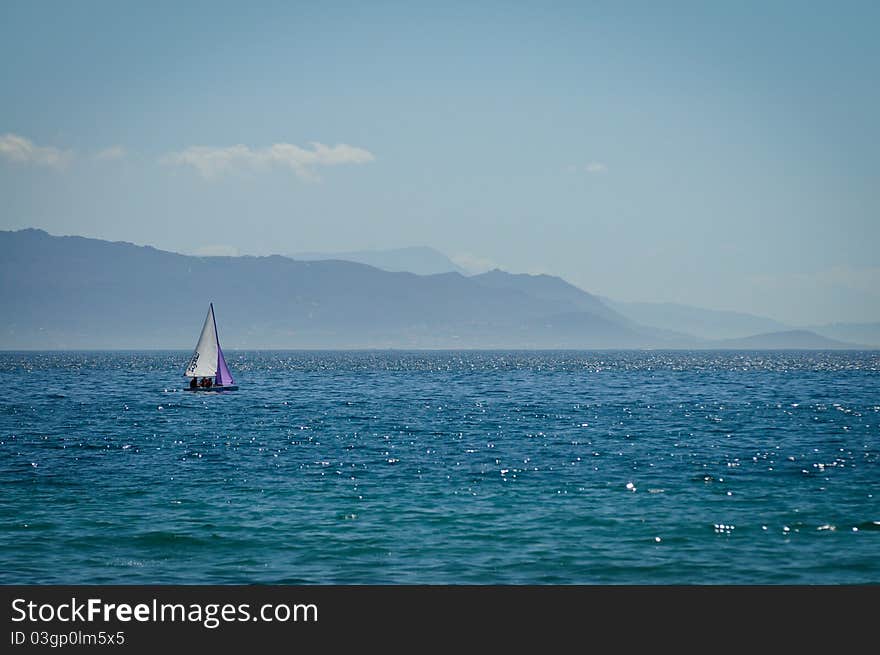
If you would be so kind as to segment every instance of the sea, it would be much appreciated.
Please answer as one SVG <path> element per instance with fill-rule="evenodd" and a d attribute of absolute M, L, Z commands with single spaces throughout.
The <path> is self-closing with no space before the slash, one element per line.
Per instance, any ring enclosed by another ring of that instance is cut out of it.
<path fill-rule="evenodd" d="M 239 391 L 189 392 L 183 374 L 189 352 L 2 352 L 0 361 L 0 584 L 368 584 L 826 585 L 880 584 L 880 353 L 848 351 L 329 351 L 227 352 L 226 357 Z"/>

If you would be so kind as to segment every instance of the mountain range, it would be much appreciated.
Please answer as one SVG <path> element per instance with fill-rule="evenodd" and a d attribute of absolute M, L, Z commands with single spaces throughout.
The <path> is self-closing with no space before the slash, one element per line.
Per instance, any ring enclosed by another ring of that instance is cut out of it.
<path fill-rule="evenodd" d="M 201 257 L 162 251 L 151 247 L 72 236 L 52 236 L 40 230 L 0 231 L 0 349 L 131 349 L 154 348 L 189 349 L 195 341 L 209 302 L 213 300 L 222 340 L 227 349 L 270 348 L 700 348 L 843 348 L 856 346 L 811 332 L 784 330 L 750 336 L 745 340 L 708 340 L 673 328 L 678 324 L 649 325 L 625 314 L 626 306 L 608 302 L 555 276 L 511 274 L 498 270 L 471 276 L 448 272 L 420 275 L 410 272 L 393 272 L 362 263 L 336 259 L 304 261 L 281 256 Z"/>
<path fill-rule="evenodd" d="M 738 311 L 710 309 L 678 303 L 662 302 L 625 302 L 598 295 L 600 301 L 631 321 L 661 330 L 689 335 L 724 346 L 724 341 L 780 332 L 808 331 L 831 340 L 856 344 L 870 344 L 874 347 L 880 347 L 880 322 L 868 323 L 836 323 L 802 326 L 783 323 L 774 319 Z M 311 260 L 328 260 L 333 259 L 360 262 L 385 270 L 395 272 L 405 271 L 422 275 L 451 272 L 468 273 L 443 253 L 431 247 L 417 246 L 397 249 L 338 252 L 302 252 L 289 255 L 292 259 Z M 521 280 L 531 277 L 538 278 L 542 276 L 520 276 Z"/>
<path fill-rule="evenodd" d="M 408 272 L 420 275 L 428 275 L 451 272 L 466 274 L 468 273 L 442 253 L 432 248 L 423 246 L 415 246 L 395 249 L 337 252 L 302 252 L 292 253 L 288 255 L 291 259 L 306 261 L 325 260 L 340 260 L 366 264 L 390 272 Z"/>

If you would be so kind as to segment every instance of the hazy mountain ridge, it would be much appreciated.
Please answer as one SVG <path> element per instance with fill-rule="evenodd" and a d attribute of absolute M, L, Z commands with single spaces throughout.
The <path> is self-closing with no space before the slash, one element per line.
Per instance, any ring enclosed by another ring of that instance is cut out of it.
<path fill-rule="evenodd" d="M 298 261 L 283 256 L 203 257 L 176 254 L 145 246 L 76 237 L 56 237 L 34 229 L 0 233 L 0 349 L 190 348 L 195 340 L 209 302 L 213 300 L 225 348 L 696 348 L 713 346 L 688 335 L 641 325 L 606 305 L 600 298 L 555 277 L 511 274 L 496 270 L 470 278 L 454 272 L 422 276 L 406 272 L 391 273 L 365 264 L 336 260 Z M 828 341 L 828 347 L 847 347 Z"/>
<path fill-rule="evenodd" d="M 721 349 L 759 349 L 802 349 L 806 350 L 823 349 L 841 349 L 856 348 L 860 346 L 827 338 L 807 330 L 790 330 L 761 334 L 741 338 L 721 340 L 712 343 L 713 347 Z"/>
<path fill-rule="evenodd" d="M 644 302 L 624 302 L 602 297 L 606 303 L 620 313 L 637 322 L 659 328 L 688 333 L 700 338 L 712 340 L 744 337 L 757 334 L 792 330 L 790 326 L 772 319 L 742 312 L 709 309 L 676 303 Z"/>
<path fill-rule="evenodd" d="M 0 233 L 0 300 L 7 309 L 0 320 L 0 343 L 2 348 L 101 348 L 190 347 L 210 300 L 214 300 L 222 337 L 227 347 L 555 347 L 558 341 L 553 328 L 541 323 L 542 318 L 578 309 L 567 302 L 530 296 L 517 289 L 492 289 L 457 273 L 420 276 L 410 273 L 390 273 L 367 265 L 343 261 L 297 261 L 284 257 L 195 257 L 159 251 L 153 248 L 74 237 L 54 237 L 36 229 Z M 584 331 L 568 342 L 573 347 L 635 347 L 646 340 L 625 326 L 611 325 L 587 312 L 580 312 Z"/>
<path fill-rule="evenodd" d="M 636 323 L 610 307 L 598 297 L 577 287 L 558 277 L 543 274 L 537 275 L 507 273 L 498 269 L 471 277 L 471 279 L 488 288 L 503 290 L 517 290 L 533 297 L 570 304 L 575 309 L 597 315 L 611 321 L 636 327 Z"/>
<path fill-rule="evenodd" d="M 832 339 L 854 343 L 867 344 L 875 348 L 880 348 L 880 322 L 870 322 L 866 323 L 833 323 L 816 326 L 809 326 L 805 328 L 818 334 Z"/>
<path fill-rule="evenodd" d="M 693 335 L 706 341 L 706 345 L 722 343 L 729 340 L 751 338 L 776 333 L 787 334 L 789 338 L 799 340 L 798 334 L 807 331 L 832 341 L 851 345 L 860 344 L 880 348 L 880 322 L 870 323 L 831 323 L 822 325 L 800 326 L 789 325 L 770 318 L 747 313 L 728 310 L 716 310 L 675 303 L 623 302 L 604 297 L 600 297 L 607 305 L 626 317 L 640 324 Z M 821 343 L 822 339 L 816 339 L 814 343 Z"/>
<path fill-rule="evenodd" d="M 433 248 L 425 246 L 414 246 L 404 248 L 327 253 L 317 252 L 302 252 L 288 254 L 290 258 L 303 261 L 328 260 L 337 260 L 348 261 L 366 264 L 390 272 L 409 272 L 420 275 L 426 275 L 453 272 L 465 275 L 468 273 L 442 253 Z"/>

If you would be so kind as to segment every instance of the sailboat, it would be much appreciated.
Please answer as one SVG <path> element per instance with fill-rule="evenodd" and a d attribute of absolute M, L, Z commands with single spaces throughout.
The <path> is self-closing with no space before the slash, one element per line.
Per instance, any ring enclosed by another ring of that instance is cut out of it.
<path fill-rule="evenodd" d="M 186 387 L 188 390 L 199 391 L 214 391 L 237 390 L 238 386 L 234 382 L 225 360 L 219 341 L 213 306 L 211 302 L 201 333 L 194 352 L 186 369 L 185 376 L 191 378 L 215 378 L 210 387 L 204 387 L 199 385 Z"/>

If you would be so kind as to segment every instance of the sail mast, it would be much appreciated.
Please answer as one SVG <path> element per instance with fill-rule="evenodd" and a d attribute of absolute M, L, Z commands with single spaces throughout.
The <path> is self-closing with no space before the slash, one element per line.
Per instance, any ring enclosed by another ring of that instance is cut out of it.
<path fill-rule="evenodd" d="M 211 303 L 210 307 L 214 330 L 214 335 L 217 346 L 217 365 L 216 384 L 223 386 L 233 385 L 234 381 L 226 363 L 219 341 L 219 336 L 217 331 L 216 318 L 213 311 L 213 304 Z"/>

